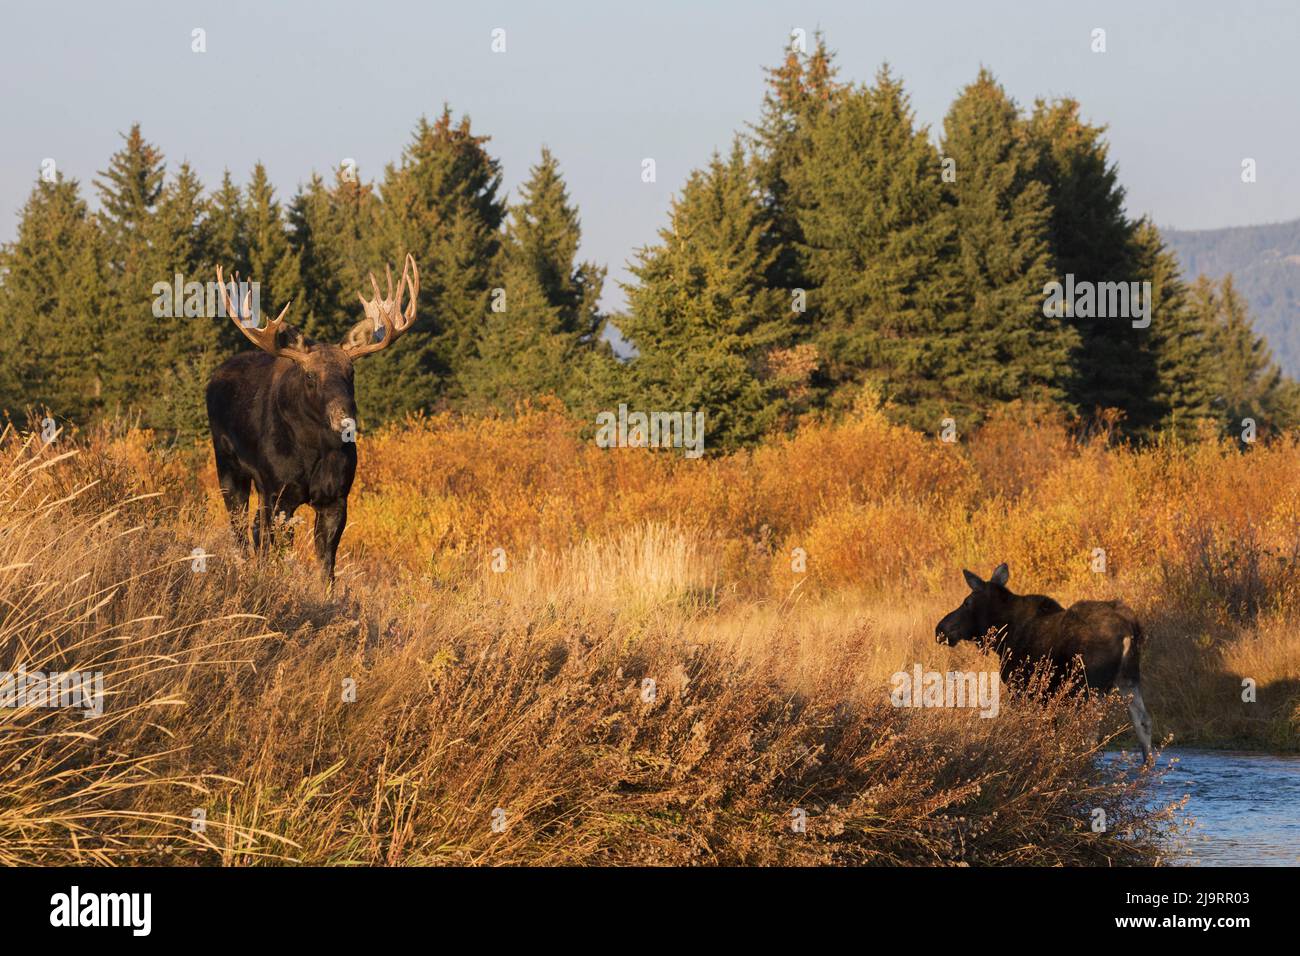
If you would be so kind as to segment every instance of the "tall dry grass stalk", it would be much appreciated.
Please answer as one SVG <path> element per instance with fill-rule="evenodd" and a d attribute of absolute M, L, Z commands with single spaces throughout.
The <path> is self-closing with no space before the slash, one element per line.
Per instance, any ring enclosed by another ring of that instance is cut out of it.
<path fill-rule="evenodd" d="M 231 663 L 265 635 L 264 621 L 205 581 L 180 569 L 191 561 L 174 536 L 151 525 L 158 493 L 114 487 L 111 504 L 105 503 L 104 462 L 46 447 L 37 435 L 20 438 L 8 430 L 0 438 L 0 670 L 12 675 L 103 674 L 102 705 L 46 706 L 44 693 L 26 693 L 11 681 L 0 724 L 0 862 L 109 863 L 146 855 L 150 834 L 163 833 L 186 843 L 190 817 L 153 798 L 159 791 L 200 800 L 207 791 L 206 777 L 179 769 L 176 758 L 183 748 L 167 725 L 169 712 L 205 710 L 192 696 L 220 674 L 232 675 Z"/>

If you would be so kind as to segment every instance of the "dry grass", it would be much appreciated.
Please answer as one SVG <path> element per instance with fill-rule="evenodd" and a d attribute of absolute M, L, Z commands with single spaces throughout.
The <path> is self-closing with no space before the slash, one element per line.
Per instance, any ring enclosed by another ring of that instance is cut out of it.
<path fill-rule="evenodd" d="M 425 419 L 366 438 L 334 597 L 317 585 L 304 540 L 273 558 L 246 561 L 230 544 L 205 454 L 159 450 L 148 434 L 124 428 L 43 444 L 11 433 L 0 442 L 0 660 L 30 669 L 103 671 L 108 697 L 103 717 L 35 707 L 0 708 L 0 862 L 421 864 L 780 863 L 1136 863 L 1164 858 L 1178 810 L 1147 805 L 1151 774 L 1098 762 L 1098 747 L 1128 739 L 1116 702 L 1004 700 L 996 720 L 964 710 L 903 711 L 888 706 L 888 676 L 898 669 L 991 669 L 977 649 L 935 647 L 932 624 L 960 595 L 959 567 L 1011 562 L 1014 583 L 1066 599 L 1122 595 L 1149 624 L 1148 699 L 1160 731 L 1181 741 L 1296 746 L 1295 558 L 1299 448 L 1288 441 L 1244 452 L 1215 442 L 1140 451 L 1074 443 L 1058 423 L 1007 417 L 966 445 L 949 445 L 889 425 L 870 407 L 842 426 L 815 426 L 749 454 L 695 461 L 635 449 L 597 450 L 563 416 L 543 406 L 506 420 Z M 1241 703 L 1241 678 L 1257 681 L 1258 703 Z M 1100 806 L 1111 824 L 1103 835 L 1088 826 Z M 807 811 L 807 833 L 791 831 L 793 809 Z M 1092 572 L 1093 548 L 1106 549 L 1106 574 Z M 211 555 L 203 572 L 192 570 L 194 548 Z M 806 554 L 806 572 L 792 569 L 794 548 Z"/>
<path fill-rule="evenodd" d="M 524 408 L 513 420 L 420 419 L 364 442 L 362 474 L 345 543 L 357 568 L 381 559 L 444 584 L 483 573 L 498 548 L 520 576 L 585 562 L 584 588 L 622 602 L 666 599 L 743 615 L 753 603 L 857 601 L 879 629 L 881 647 L 926 653 L 934 622 L 961 599 L 963 566 L 986 573 L 1001 560 L 1011 563 L 1013 589 L 1051 594 L 1064 602 L 1120 597 L 1139 611 L 1150 636 L 1148 698 L 1161 736 L 1172 733 L 1181 743 L 1300 748 L 1300 643 L 1288 639 L 1300 615 L 1300 445 L 1293 437 L 1250 448 L 1208 436 L 1199 442 L 1134 449 L 1072 440 L 1061 421 L 1012 406 L 965 444 L 948 444 L 891 424 L 868 403 L 849 422 L 813 426 L 751 452 L 701 461 L 636 449 L 603 450 L 582 439 L 578 427 L 551 408 Z M 663 566 L 633 565 L 612 548 L 658 554 Z M 1241 700 L 1246 679 L 1258 688 L 1254 703 Z"/>

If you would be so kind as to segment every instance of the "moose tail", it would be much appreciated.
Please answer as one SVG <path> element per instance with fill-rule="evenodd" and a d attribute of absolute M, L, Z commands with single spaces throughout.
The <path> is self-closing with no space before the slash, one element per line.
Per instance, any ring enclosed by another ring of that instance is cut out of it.
<path fill-rule="evenodd" d="M 1141 651 L 1145 641 L 1145 636 L 1140 623 L 1135 620 L 1132 622 L 1131 635 L 1123 638 L 1122 654 L 1116 682 L 1122 686 L 1137 686 L 1140 681 L 1140 669 Z"/>

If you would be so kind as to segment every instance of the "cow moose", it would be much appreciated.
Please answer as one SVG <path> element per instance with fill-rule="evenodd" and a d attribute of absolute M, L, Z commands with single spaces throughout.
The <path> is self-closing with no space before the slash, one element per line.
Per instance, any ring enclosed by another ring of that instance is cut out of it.
<path fill-rule="evenodd" d="M 358 292 L 365 315 L 338 346 L 314 342 L 283 320 L 292 303 L 288 303 L 277 318 L 259 329 L 250 306 L 251 291 L 245 294 L 241 313 L 232 303 L 218 265 L 218 286 L 227 315 L 258 350 L 234 355 L 215 370 L 206 389 L 206 403 L 221 493 L 239 545 L 247 547 L 250 488 L 258 490 L 258 507 L 252 524 L 252 546 L 259 551 L 271 543 L 276 515 L 288 520 L 303 503 L 315 511 L 314 544 L 324 580 L 332 587 L 337 548 L 347 520 L 347 499 L 357 470 L 353 360 L 390 346 L 414 324 L 420 277 L 414 259 L 408 254 L 395 293 L 391 269 L 387 268 L 387 294 L 382 296 L 373 272 L 369 275 L 374 294 L 370 300 Z"/>
<path fill-rule="evenodd" d="M 1105 693 L 1115 687 L 1125 696 L 1133 727 L 1146 761 L 1151 759 L 1152 722 L 1144 704 L 1140 686 L 1140 655 L 1145 636 L 1134 612 L 1120 601 L 1080 601 L 1066 608 L 1045 595 L 1015 595 L 1006 587 L 1010 570 L 1003 562 L 985 582 L 967 569 L 962 572 L 971 591 L 960 606 L 941 619 L 936 627 L 936 641 L 952 646 L 963 640 L 977 641 L 992 630 L 1003 681 L 1044 660 L 1050 664 L 1049 688 L 1060 687 L 1077 660 L 1081 665 L 1085 688 Z"/>

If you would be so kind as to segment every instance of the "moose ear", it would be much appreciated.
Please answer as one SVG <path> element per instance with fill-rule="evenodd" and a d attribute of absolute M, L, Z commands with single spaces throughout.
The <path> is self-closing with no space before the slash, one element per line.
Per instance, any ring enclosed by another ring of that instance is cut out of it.
<path fill-rule="evenodd" d="M 984 582 L 975 574 L 967 570 L 963 570 L 963 575 L 969 587 L 973 590 L 978 590 L 983 586 Z"/>
<path fill-rule="evenodd" d="M 1005 586 L 1009 578 L 1009 568 L 1005 562 L 999 565 L 994 571 L 990 579 L 991 583 L 1001 586 Z"/>
<path fill-rule="evenodd" d="M 353 349 L 368 345 L 383 338 L 384 330 L 382 324 L 376 330 L 376 324 L 374 320 L 368 317 L 354 324 L 340 344 L 344 348 L 349 348 Z"/>
<path fill-rule="evenodd" d="M 276 336 L 276 344 L 281 350 L 285 348 L 302 351 L 306 351 L 316 344 L 310 337 L 306 336 L 297 328 L 284 322 Z"/>

